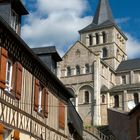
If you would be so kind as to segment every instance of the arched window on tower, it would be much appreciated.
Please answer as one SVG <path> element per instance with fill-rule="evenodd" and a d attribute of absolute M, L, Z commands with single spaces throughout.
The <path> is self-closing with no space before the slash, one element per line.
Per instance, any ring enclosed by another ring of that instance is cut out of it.
<path fill-rule="evenodd" d="M 90 67 L 89 64 L 85 64 L 85 72 L 87 75 L 90 71 Z"/>
<path fill-rule="evenodd" d="M 85 91 L 85 103 L 89 103 L 89 92 L 87 91 Z"/>
<path fill-rule="evenodd" d="M 139 103 L 139 97 L 138 93 L 134 93 L 134 101 L 136 105 Z"/>
<path fill-rule="evenodd" d="M 71 76 L 71 69 L 69 65 L 67 68 L 67 76 Z"/>
<path fill-rule="evenodd" d="M 107 34 L 104 32 L 102 32 L 103 39 L 103 43 L 106 43 L 107 41 Z"/>
<path fill-rule="evenodd" d="M 104 58 L 106 58 L 108 54 L 108 52 L 106 48 L 104 48 L 102 49 L 103 57 Z"/>
<path fill-rule="evenodd" d="M 117 108 L 119 107 L 119 97 L 120 96 L 116 95 L 114 97 L 114 107 Z"/>
<path fill-rule="evenodd" d="M 96 38 L 96 44 L 99 44 L 99 34 L 97 33 L 95 34 Z"/>
<path fill-rule="evenodd" d="M 76 75 L 80 75 L 80 66 L 78 64 L 76 67 Z"/>
<path fill-rule="evenodd" d="M 89 34 L 89 46 L 93 45 L 93 39 L 92 34 Z"/>

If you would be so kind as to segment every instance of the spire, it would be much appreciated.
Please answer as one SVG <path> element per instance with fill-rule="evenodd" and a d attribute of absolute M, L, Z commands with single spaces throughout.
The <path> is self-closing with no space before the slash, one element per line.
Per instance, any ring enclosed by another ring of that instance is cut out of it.
<path fill-rule="evenodd" d="M 114 20 L 112 15 L 111 8 L 110 8 L 108 0 L 100 0 L 96 11 L 95 14 L 95 15 L 93 19 L 93 23 L 97 25 L 99 25 L 105 22 L 111 21 L 109 22 L 114 23 Z"/>

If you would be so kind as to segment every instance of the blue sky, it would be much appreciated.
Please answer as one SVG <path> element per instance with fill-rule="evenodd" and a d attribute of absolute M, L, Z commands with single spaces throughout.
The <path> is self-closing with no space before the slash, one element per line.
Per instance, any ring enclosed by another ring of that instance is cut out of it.
<path fill-rule="evenodd" d="M 73 45 L 75 41 L 79 39 L 78 31 L 86 26 L 91 23 L 94 14 L 97 6 L 98 0 L 24 0 L 24 3 L 30 14 L 29 16 L 23 18 L 22 35 L 23 39 L 27 42 L 30 47 L 39 47 L 44 46 L 55 45 L 62 56 L 67 49 Z M 129 39 L 127 45 L 127 49 L 128 57 L 131 58 L 139 57 L 140 47 L 140 9 L 139 11 L 140 0 L 109 0 L 113 15 L 117 23 Z"/>

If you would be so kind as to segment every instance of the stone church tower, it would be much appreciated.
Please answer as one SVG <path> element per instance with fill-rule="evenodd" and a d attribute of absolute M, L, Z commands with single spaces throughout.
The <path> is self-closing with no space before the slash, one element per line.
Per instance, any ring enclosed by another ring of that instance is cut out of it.
<path fill-rule="evenodd" d="M 79 31 L 80 35 L 80 41 L 77 41 L 66 53 L 62 59 L 64 60 L 58 64 L 58 76 L 71 92 L 75 94 L 75 99 L 72 99 L 73 103 L 75 104 L 76 108 L 83 120 L 85 127 L 87 127 L 107 124 L 107 108 L 114 106 L 115 99 L 110 96 L 109 90 L 116 85 L 116 73 L 115 71 L 120 63 L 125 60 L 127 60 L 126 48 L 126 44 L 127 38 L 119 28 L 115 22 L 110 8 L 108 0 L 99 0 L 99 3 L 93 19 L 92 23 L 83 29 Z"/>

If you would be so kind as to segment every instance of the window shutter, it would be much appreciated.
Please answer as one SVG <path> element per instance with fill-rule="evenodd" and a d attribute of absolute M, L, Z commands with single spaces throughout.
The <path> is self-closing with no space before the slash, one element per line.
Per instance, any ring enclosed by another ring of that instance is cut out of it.
<path fill-rule="evenodd" d="M 39 80 L 37 79 L 35 79 L 34 92 L 34 110 L 37 111 L 38 111 L 38 102 L 39 88 Z"/>
<path fill-rule="evenodd" d="M 14 140 L 20 140 L 20 132 L 18 130 L 14 130 Z"/>
<path fill-rule="evenodd" d="M 59 102 L 59 128 L 64 129 L 65 127 L 65 107 L 63 103 L 61 102 Z"/>
<path fill-rule="evenodd" d="M 45 90 L 45 114 L 44 114 L 47 119 L 48 116 L 48 91 L 46 87 Z"/>
<path fill-rule="evenodd" d="M 5 89 L 5 85 L 6 81 L 5 82 L 6 78 L 6 66 L 7 62 L 8 54 L 7 50 L 5 48 L 1 48 L 1 52 L 0 61 L 0 88 Z"/>
<path fill-rule="evenodd" d="M 3 124 L 0 124 L 0 140 L 3 140 L 3 136 L 4 130 Z"/>
<path fill-rule="evenodd" d="M 16 98 L 19 100 L 21 98 L 21 94 L 22 80 L 22 66 L 19 62 L 15 62 L 17 63 L 17 69 L 16 82 Z"/>

